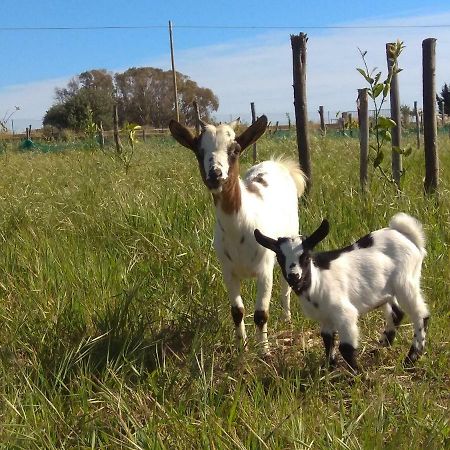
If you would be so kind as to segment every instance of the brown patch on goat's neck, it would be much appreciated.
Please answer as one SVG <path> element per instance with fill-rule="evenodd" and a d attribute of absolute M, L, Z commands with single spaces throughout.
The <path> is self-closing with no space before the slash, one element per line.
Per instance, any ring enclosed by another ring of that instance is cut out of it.
<path fill-rule="evenodd" d="M 220 194 L 220 206 L 225 214 L 233 214 L 238 212 L 241 206 L 242 201 L 241 198 L 241 192 L 239 180 L 239 161 L 237 157 L 233 158 L 230 158 L 230 165 L 227 179 L 222 186 L 222 190 Z"/>

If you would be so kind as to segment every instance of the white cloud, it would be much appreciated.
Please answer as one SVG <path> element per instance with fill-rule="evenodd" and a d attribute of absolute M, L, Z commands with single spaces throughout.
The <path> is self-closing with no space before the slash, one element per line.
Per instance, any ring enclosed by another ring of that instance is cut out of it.
<path fill-rule="evenodd" d="M 317 119 L 317 107 L 322 104 L 327 112 L 342 110 L 354 110 L 358 88 L 364 87 L 364 81 L 355 68 L 361 66 L 362 62 L 357 47 L 368 51 L 367 58 L 370 68 L 376 66 L 386 73 L 385 43 L 400 39 L 405 42 L 406 48 L 400 58 L 400 65 L 404 70 L 399 75 L 401 103 L 412 104 L 415 99 L 421 104 L 422 90 L 421 72 L 422 68 L 421 43 L 424 38 L 437 37 L 437 56 L 436 84 L 438 91 L 445 82 L 450 82 L 450 28 L 403 28 L 399 26 L 450 23 L 450 12 L 437 16 L 403 17 L 392 19 L 383 19 L 347 24 L 361 26 L 372 25 L 383 26 L 397 24 L 398 28 L 362 29 L 335 29 L 324 32 L 313 30 L 309 33 L 307 70 L 308 74 L 308 102 L 311 119 Z M 292 68 L 292 56 L 288 30 L 267 33 L 244 40 L 237 40 L 218 45 L 206 46 L 176 52 L 177 70 L 188 75 L 202 86 L 210 87 L 219 97 L 220 107 L 217 115 L 222 121 L 238 115 L 248 121 L 251 100 L 255 102 L 258 115 L 266 112 L 271 120 L 285 120 L 285 112 L 293 112 Z M 11 108 L 17 104 L 24 109 L 14 117 L 41 118 L 53 101 L 55 87 L 66 85 L 68 77 L 0 89 L 0 105 Z M 169 69 L 169 54 L 156 59 L 141 61 L 141 65 L 145 64 Z"/>

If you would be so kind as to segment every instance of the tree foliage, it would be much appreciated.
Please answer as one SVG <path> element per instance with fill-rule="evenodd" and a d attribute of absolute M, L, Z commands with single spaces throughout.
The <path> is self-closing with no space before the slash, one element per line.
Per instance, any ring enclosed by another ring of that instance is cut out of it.
<path fill-rule="evenodd" d="M 84 129 L 87 121 L 92 117 L 96 124 L 103 122 L 104 129 L 112 127 L 113 106 L 116 99 L 119 107 L 119 120 L 121 124 L 132 123 L 157 127 L 165 127 L 174 115 L 173 88 L 172 73 L 157 68 L 147 67 L 133 67 L 122 73 L 111 74 L 105 70 L 92 70 L 84 72 L 70 80 L 66 87 L 55 89 L 56 103 L 48 110 L 44 118 L 44 125 L 51 125 L 63 128 Z M 177 72 L 180 119 L 189 125 L 193 125 L 195 120 L 192 104 L 193 100 L 197 101 L 201 117 L 208 121 L 211 117 L 212 112 L 217 110 L 219 105 L 218 99 L 211 89 L 199 87 L 197 83 L 184 74 Z"/>
<path fill-rule="evenodd" d="M 439 103 L 439 109 L 440 113 L 442 113 L 441 106 L 440 102 L 444 102 L 444 113 L 450 115 L 450 89 L 447 83 L 445 83 L 441 91 L 441 96 L 437 95 L 437 100 Z"/>

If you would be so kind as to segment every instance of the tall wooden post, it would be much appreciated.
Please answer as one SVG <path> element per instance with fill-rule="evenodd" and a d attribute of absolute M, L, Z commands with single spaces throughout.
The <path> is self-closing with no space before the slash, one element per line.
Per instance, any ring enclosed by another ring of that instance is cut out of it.
<path fill-rule="evenodd" d="M 398 74 L 394 71 L 394 58 L 393 53 L 396 43 L 387 43 L 386 46 L 387 65 L 389 73 L 392 73 L 390 92 L 390 99 L 391 119 L 397 124 L 391 129 L 392 139 L 392 175 L 394 180 L 398 187 L 400 186 L 400 180 L 402 172 L 402 155 L 396 150 L 400 149 L 401 141 L 401 123 L 400 100 L 399 95 Z"/>
<path fill-rule="evenodd" d="M 251 102 L 251 106 L 252 124 L 256 121 L 255 105 L 254 102 Z M 257 146 L 256 141 L 253 145 L 253 163 L 256 163 L 257 155 Z"/>
<path fill-rule="evenodd" d="M 294 99 L 297 141 L 300 165 L 307 178 L 306 189 L 306 193 L 309 193 L 312 183 L 312 177 L 310 151 L 309 147 L 308 124 L 306 86 L 306 44 L 308 39 L 306 33 L 301 33 L 298 35 L 291 35 L 291 42 L 293 57 L 293 77 Z"/>
<path fill-rule="evenodd" d="M 195 99 L 193 102 L 194 113 L 195 119 L 195 125 L 196 135 L 198 136 L 200 133 L 200 117 L 198 105 Z"/>
<path fill-rule="evenodd" d="M 105 143 L 104 130 L 102 121 L 100 121 L 100 124 L 98 129 L 99 133 L 99 144 L 101 149 L 103 149 L 105 145 Z"/>
<path fill-rule="evenodd" d="M 326 132 L 324 117 L 324 109 L 322 105 L 318 107 L 320 108 L 319 109 L 318 111 L 320 118 L 320 126 L 322 135 L 325 136 Z"/>
<path fill-rule="evenodd" d="M 422 41 L 423 61 L 423 124 L 424 142 L 425 164 L 425 174 L 424 189 L 427 194 L 437 191 L 439 175 L 439 165 L 437 147 L 437 131 L 436 108 L 436 93 L 435 78 L 436 62 L 435 58 L 436 48 L 436 38 L 429 38 Z"/>
<path fill-rule="evenodd" d="M 173 39 L 172 24 L 170 20 L 169 22 L 169 31 L 170 43 L 171 59 L 171 63 L 173 79 L 174 102 L 175 107 L 176 119 L 179 123 L 179 111 L 178 98 L 177 85 L 176 74 L 174 58 Z"/>
<path fill-rule="evenodd" d="M 369 142 L 369 120 L 368 97 L 368 92 L 367 87 L 363 89 L 358 89 L 358 96 L 357 105 L 359 129 L 360 151 L 360 182 L 361 188 L 364 192 L 367 186 L 368 176 L 368 164 Z"/>
<path fill-rule="evenodd" d="M 114 138 L 116 149 L 117 154 L 120 155 L 122 152 L 123 148 L 120 140 L 119 131 L 118 111 L 118 107 L 117 103 L 114 104 L 113 123 L 113 128 Z"/>
<path fill-rule="evenodd" d="M 416 134 L 416 142 L 417 148 L 420 148 L 420 122 L 418 110 L 417 101 L 414 101 L 414 113 L 416 124 L 415 130 Z"/>

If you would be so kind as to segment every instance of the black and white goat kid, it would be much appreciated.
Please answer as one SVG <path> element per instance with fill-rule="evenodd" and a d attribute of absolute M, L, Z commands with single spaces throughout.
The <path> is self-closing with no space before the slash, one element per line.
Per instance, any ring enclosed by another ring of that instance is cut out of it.
<path fill-rule="evenodd" d="M 284 237 L 273 239 L 262 234 L 257 228 L 254 233 L 256 240 L 263 246 L 275 252 L 285 278 L 301 300 L 302 309 L 307 316 L 319 322 L 327 359 L 331 366 L 335 365 L 334 341 L 337 332 L 340 339 L 339 349 L 344 359 L 354 371 L 358 370 L 356 356 L 359 334 L 357 322 L 359 316 L 384 304 L 386 324 L 380 343 L 386 347 L 393 342 L 397 328 L 404 315 L 403 310 L 410 316 L 414 326 L 414 338 L 405 362 L 406 366 L 413 364 L 424 350 L 425 339 L 429 312 L 421 293 L 420 284 L 422 262 L 425 255 L 425 239 L 422 226 L 415 218 L 403 213 L 398 213 L 391 220 L 388 227 L 373 232 L 363 237 L 351 245 L 341 249 L 326 252 L 314 253 L 313 248 L 326 237 L 329 231 L 328 221 L 324 220 L 316 231 L 309 237 L 299 236 L 294 238 Z"/>

